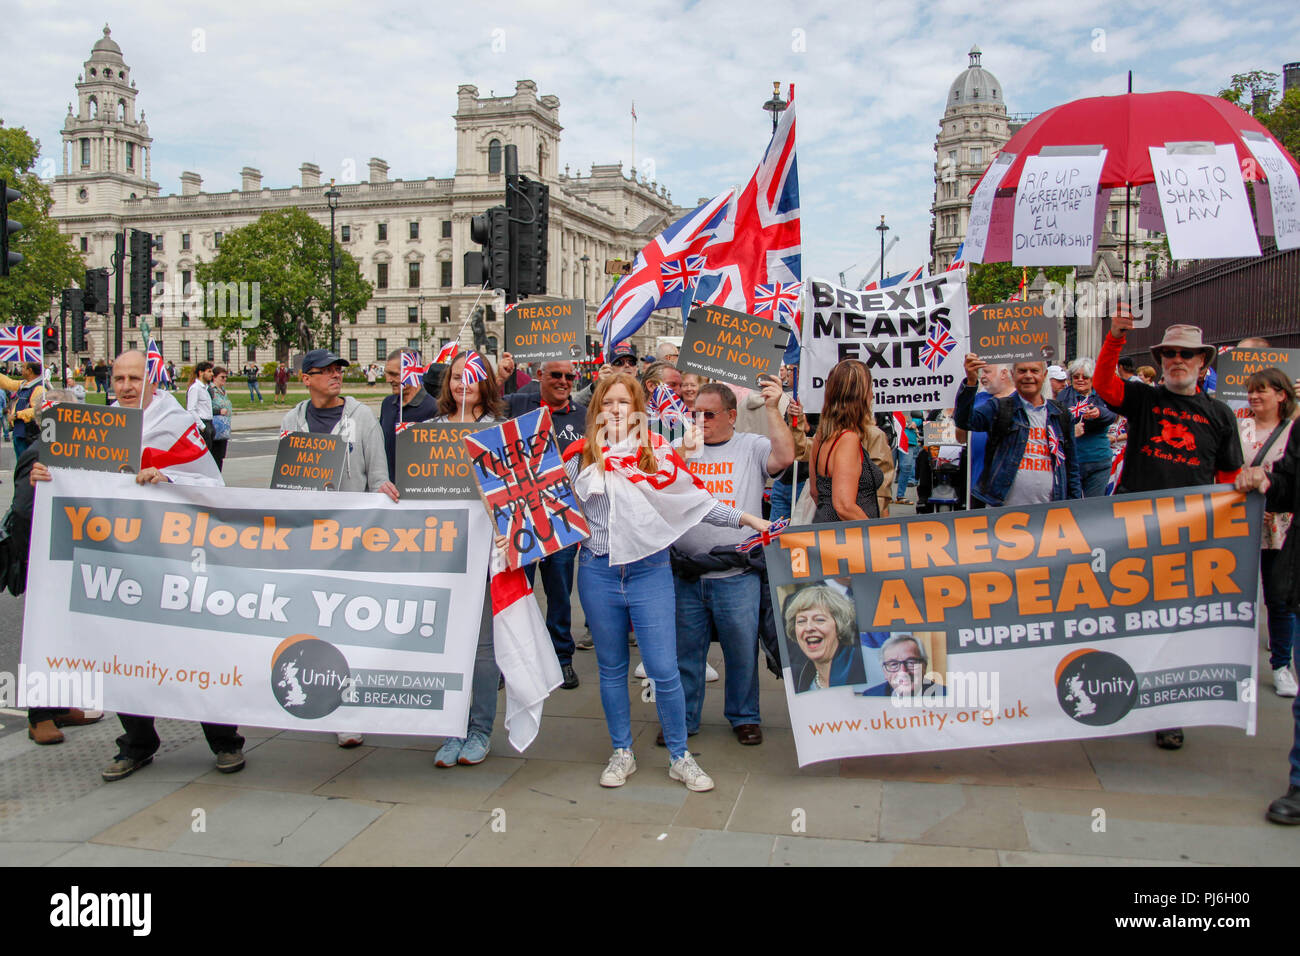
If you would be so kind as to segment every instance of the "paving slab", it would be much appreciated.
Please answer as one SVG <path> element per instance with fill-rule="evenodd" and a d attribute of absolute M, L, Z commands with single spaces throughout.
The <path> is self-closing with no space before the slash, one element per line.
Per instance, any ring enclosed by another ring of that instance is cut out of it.
<path fill-rule="evenodd" d="M 1183 860 L 1159 860 L 1118 857 L 1072 855 L 1026 851 L 999 850 L 997 853 L 1000 866 L 1027 866 L 1061 868 L 1066 867 L 1203 867 L 1211 865 Z"/>
<path fill-rule="evenodd" d="M 372 747 L 340 748 L 331 733 L 328 739 L 321 737 L 308 741 L 288 739 L 283 735 L 262 742 L 254 749 L 246 748 L 247 762 L 244 770 L 234 774 L 223 774 L 212 769 L 198 779 L 202 782 L 234 787 L 310 793 L 340 774 L 349 767 L 373 752 Z"/>
<path fill-rule="evenodd" d="M 874 781 L 750 774 L 726 829 L 789 836 L 821 837 L 863 841 L 878 839 L 883 784 Z"/>
<path fill-rule="evenodd" d="M 689 827 L 674 826 L 664 827 L 618 821 L 604 820 L 575 861 L 575 865 L 606 867 L 680 866 L 685 864 L 693 846 L 705 831 Z"/>
<path fill-rule="evenodd" d="M 880 840 L 888 842 L 991 848 L 1028 849 L 1029 844 L 1016 791 L 1010 788 L 966 785 L 913 783 L 889 781 L 884 783 L 880 827 Z"/>
<path fill-rule="evenodd" d="M 114 868 L 133 867 L 224 867 L 230 865 L 230 861 L 204 856 L 126 848 L 117 846 L 82 844 L 71 851 L 43 865 L 53 867 L 110 867 Z"/>
<path fill-rule="evenodd" d="M 21 830 L 0 838 L 24 842 L 85 842 L 107 828 L 151 805 L 184 785 L 179 781 L 149 780 L 138 772 L 135 776 L 110 784 L 103 784 L 80 798 L 50 811 L 23 826 Z"/>
<path fill-rule="evenodd" d="M 764 867 L 769 865 L 777 838 L 769 835 L 709 830 L 700 833 L 690 846 L 683 863 L 687 866 Z"/>
<path fill-rule="evenodd" d="M 919 782 L 1024 787 L 1048 787 L 1056 789 L 1102 789 L 1081 742 L 1059 742 L 912 754 L 856 758 L 839 762 L 841 776 Z"/>
<path fill-rule="evenodd" d="M 241 791 L 235 788 L 196 783 L 178 789 L 96 835 L 91 842 L 147 850 L 167 851 L 185 832 L 193 832 L 196 825 L 206 829 L 208 815 L 214 810 L 239 799 Z M 223 835 L 215 831 L 208 831 L 214 838 Z"/>
<path fill-rule="evenodd" d="M 491 755 L 481 764 L 469 767 L 435 768 L 432 753 L 424 750 L 375 749 L 314 791 L 321 795 L 400 804 L 408 804 L 470 810 L 477 809 L 524 765 L 524 760 Z"/>
<path fill-rule="evenodd" d="M 967 848 L 918 846 L 884 843 L 869 843 L 853 841 L 782 836 L 777 839 L 771 862 L 773 866 L 895 866 L 996 866 L 998 862 L 995 851 Z"/>
<path fill-rule="evenodd" d="M 509 812 L 537 812 L 572 818 L 608 819 L 669 825 L 685 802 L 688 792 L 680 783 L 669 779 L 665 768 L 657 772 L 652 761 L 639 761 L 638 771 L 620 788 L 603 788 L 598 781 L 603 765 L 554 761 L 529 761 L 500 788 L 485 799 L 479 808 L 490 810 L 500 807 Z"/>
<path fill-rule="evenodd" d="M 511 811 L 500 821 L 504 829 L 493 829 L 493 821 L 482 827 L 450 861 L 451 866 L 566 866 L 574 863 L 599 827 L 599 820 L 563 817 L 525 811 Z"/>
<path fill-rule="evenodd" d="M 490 819 L 490 814 L 480 811 L 413 805 L 398 805 L 391 808 L 325 862 L 324 866 L 443 866 L 450 862 L 483 827 Z"/>
<path fill-rule="evenodd" d="M 23 867 L 42 866 L 55 860 L 67 853 L 84 845 L 78 842 L 0 842 L 0 867 Z"/>

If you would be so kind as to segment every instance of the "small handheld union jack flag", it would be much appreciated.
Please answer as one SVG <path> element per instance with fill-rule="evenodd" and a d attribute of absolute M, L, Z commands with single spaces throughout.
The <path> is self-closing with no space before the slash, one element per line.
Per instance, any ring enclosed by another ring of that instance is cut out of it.
<path fill-rule="evenodd" d="M 781 518 L 771 523 L 767 531 L 756 534 L 737 545 L 736 550 L 742 553 L 748 553 L 756 548 L 771 544 L 789 526 L 789 519 Z"/>
<path fill-rule="evenodd" d="M 427 371 L 427 366 L 418 364 L 418 354 L 412 351 L 404 351 L 401 356 L 401 385 L 417 387 L 422 385 L 424 376 Z"/>
<path fill-rule="evenodd" d="M 797 312 L 802 286 L 802 282 L 785 283 L 776 282 L 769 284 L 763 284 L 756 286 L 754 298 L 754 315 L 771 312 L 780 320 L 792 320 Z"/>
<path fill-rule="evenodd" d="M 1090 403 L 1086 396 L 1074 404 L 1070 406 L 1070 412 L 1074 420 L 1081 420 L 1084 411 L 1089 407 Z"/>
<path fill-rule="evenodd" d="M 653 409 L 662 421 L 670 425 L 676 425 L 689 419 L 690 411 L 682 400 L 669 388 L 661 383 L 656 386 L 652 395 L 651 404 Z"/>
<path fill-rule="evenodd" d="M 1048 435 L 1048 444 L 1051 455 L 1056 465 L 1064 465 L 1066 460 L 1064 446 L 1063 442 L 1056 432 L 1049 428 Z"/>
<path fill-rule="evenodd" d="M 932 371 L 936 370 L 956 345 L 956 340 L 949 332 L 947 328 L 941 325 L 934 325 L 930 331 L 920 356 L 923 364 Z"/>
<path fill-rule="evenodd" d="M 147 382 L 155 385 L 169 383 L 170 378 L 165 365 L 161 351 L 155 341 L 151 338 L 148 343 L 146 357 Z"/>
<path fill-rule="evenodd" d="M 453 341 L 444 346 L 438 353 L 434 360 L 434 364 L 450 364 L 459 350 L 458 343 Z"/>
<path fill-rule="evenodd" d="M 462 373 L 462 383 L 467 385 L 486 380 L 488 376 L 487 369 L 482 357 L 475 351 L 469 351 L 466 356 Z"/>
<path fill-rule="evenodd" d="M 0 327 L 0 361 L 29 362 L 43 363 L 41 328 L 37 326 L 19 326 Z"/>
<path fill-rule="evenodd" d="M 406 421 L 400 421 L 395 424 L 394 434 L 400 434 L 417 423 Z"/>

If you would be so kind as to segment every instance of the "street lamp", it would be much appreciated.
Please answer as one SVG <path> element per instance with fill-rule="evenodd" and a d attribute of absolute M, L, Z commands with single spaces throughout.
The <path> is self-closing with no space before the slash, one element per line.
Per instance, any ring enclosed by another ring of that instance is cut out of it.
<path fill-rule="evenodd" d="M 421 293 L 418 298 L 418 314 L 420 337 L 420 348 L 421 356 L 423 356 L 425 349 L 424 341 L 427 334 L 427 328 L 423 316 L 423 306 L 425 299 L 424 295 Z"/>
<path fill-rule="evenodd" d="M 588 283 L 588 264 L 591 258 L 585 254 L 580 257 L 583 268 L 583 279 L 584 281 L 582 299 L 584 303 L 587 301 Z"/>
<path fill-rule="evenodd" d="M 330 287 L 331 299 L 330 303 L 331 323 L 331 350 L 335 355 L 338 349 L 338 318 L 336 306 L 336 264 L 335 241 L 335 214 L 341 194 L 335 187 L 335 182 L 332 177 L 329 189 L 324 193 L 330 212 Z"/>
<path fill-rule="evenodd" d="M 874 229 L 880 233 L 881 252 L 880 257 L 880 280 L 882 287 L 885 279 L 884 263 L 885 251 L 885 235 L 889 228 L 885 222 L 885 217 L 882 213 L 880 224 Z"/>
<path fill-rule="evenodd" d="M 780 95 L 780 81 L 773 81 L 773 94 L 772 99 L 763 104 L 763 109 L 772 112 L 772 118 L 773 132 L 775 133 L 778 125 L 780 113 L 784 111 L 788 106 L 788 102 L 782 99 Z"/>

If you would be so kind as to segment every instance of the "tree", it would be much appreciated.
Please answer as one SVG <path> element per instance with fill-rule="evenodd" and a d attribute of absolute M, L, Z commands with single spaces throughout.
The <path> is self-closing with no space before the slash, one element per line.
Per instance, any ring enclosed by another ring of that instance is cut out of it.
<path fill-rule="evenodd" d="M 287 360 L 289 348 L 328 344 L 330 331 L 330 303 L 329 230 L 299 208 L 266 212 L 257 221 L 225 235 L 214 261 L 197 265 L 196 280 L 203 289 L 210 283 L 258 283 L 260 322 L 255 328 L 241 328 L 242 317 L 233 309 L 225 315 L 203 314 L 207 327 L 220 330 L 223 342 L 231 343 L 241 330 L 245 346 L 274 344 L 278 360 Z M 336 300 L 341 326 L 367 306 L 374 287 L 362 277 L 357 260 L 339 248 L 336 275 Z"/>
<path fill-rule="evenodd" d="M 1300 154 L 1300 89 L 1293 89 L 1278 97 L 1276 85 L 1278 73 L 1256 70 L 1245 73 L 1234 74 L 1227 85 L 1218 95 L 1243 109 L 1252 112 L 1255 119 L 1269 130 L 1294 158 Z"/>
<path fill-rule="evenodd" d="M 1006 301 L 1019 289 L 1023 275 L 1027 275 L 1026 289 L 1037 274 L 1037 268 L 1022 272 L 1022 268 L 1003 261 L 1003 263 L 972 264 L 968 281 L 968 301 L 973 306 Z M 1048 280 L 1063 283 L 1071 273 L 1071 267 L 1048 267 L 1043 270 Z"/>
<path fill-rule="evenodd" d="M 9 218 L 22 224 L 22 229 L 11 236 L 11 250 L 23 254 L 24 260 L 12 268 L 9 277 L 0 278 L 0 323 L 39 324 L 50 312 L 51 303 L 63 289 L 84 282 L 84 262 L 68 237 L 60 233 L 57 223 L 48 215 L 53 202 L 49 189 L 33 170 L 40 152 L 40 145 L 23 127 L 7 128 L 0 124 L 0 177 L 22 197 L 9 206 Z"/>

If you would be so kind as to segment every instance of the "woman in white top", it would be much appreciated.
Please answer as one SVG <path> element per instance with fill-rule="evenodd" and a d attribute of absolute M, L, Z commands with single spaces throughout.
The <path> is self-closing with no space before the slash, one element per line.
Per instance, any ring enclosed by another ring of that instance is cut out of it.
<path fill-rule="evenodd" d="M 1271 366 L 1252 374 L 1247 381 L 1250 415 L 1238 420 L 1244 464 L 1270 469 L 1284 455 L 1297 406 L 1293 386 L 1281 370 Z M 1296 614 L 1287 606 L 1286 591 L 1274 582 L 1273 567 L 1285 540 L 1293 517 L 1291 513 L 1265 512 L 1261 533 L 1261 577 L 1265 605 L 1268 611 L 1269 652 L 1275 690 L 1280 697 L 1297 696 L 1297 680 L 1290 670 L 1297 624 Z"/>
<path fill-rule="evenodd" d="M 213 363 L 205 361 L 196 364 L 187 390 L 186 408 L 202 429 L 204 441 L 210 446 L 214 438 L 213 417 L 213 409 L 209 387 L 213 379 Z"/>
<path fill-rule="evenodd" d="M 495 661 L 493 638 L 493 618 L 490 591 L 485 588 L 483 610 L 471 685 L 471 701 L 466 738 L 447 738 L 435 757 L 435 766 L 443 768 L 481 763 L 489 753 L 489 743 L 496 714 L 500 673 Z M 480 381 L 467 382 L 464 372 L 466 361 L 478 353 L 462 352 L 456 357 L 442 382 L 438 397 L 439 414 L 431 422 L 475 422 L 490 423 L 502 420 L 503 408 L 499 393 L 499 387 L 491 362 L 486 356 L 477 355 L 486 371 L 486 377 Z"/>

